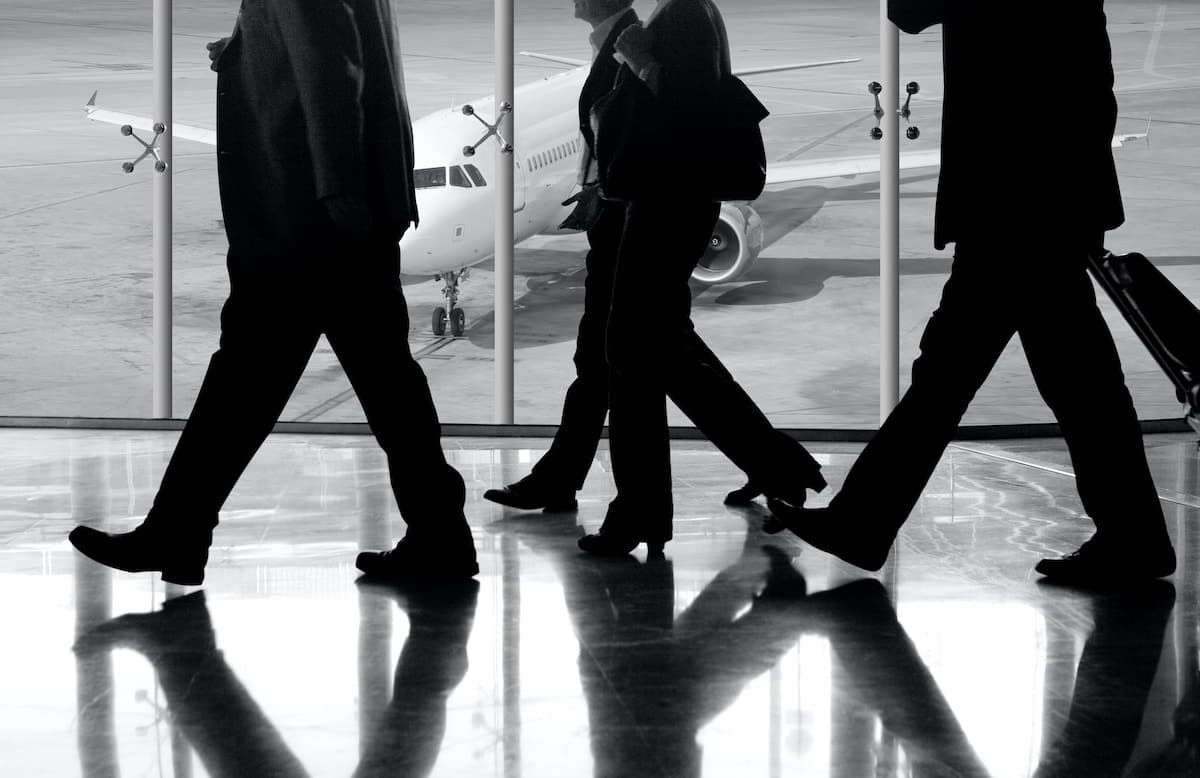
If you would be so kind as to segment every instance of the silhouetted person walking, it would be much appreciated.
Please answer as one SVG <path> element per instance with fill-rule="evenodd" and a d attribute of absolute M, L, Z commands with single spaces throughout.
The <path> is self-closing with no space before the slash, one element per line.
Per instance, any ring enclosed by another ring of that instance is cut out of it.
<path fill-rule="evenodd" d="M 1122 224 L 1124 217 L 1111 149 L 1116 113 L 1111 55 L 1102 0 L 1069 0 L 1062 2 L 955 3 L 948 0 L 890 0 L 889 17 L 910 34 L 943 23 L 945 87 L 940 176 L 935 219 L 936 248 L 955 242 L 955 259 L 939 305 L 925 328 L 907 392 L 854 464 L 829 508 L 802 511 L 777 499 L 769 503 L 779 521 L 811 544 L 865 569 L 879 569 L 973 397 L 1014 334 L 1019 336 L 1039 391 L 1055 415 L 1069 449 L 1083 506 L 1097 531 L 1079 550 L 1059 559 L 1043 559 L 1035 569 L 1045 576 L 1066 581 L 1154 578 L 1173 573 L 1175 558 L 1144 452 L 1140 429 L 1111 334 L 1099 311 L 1086 267 L 1087 253 L 1101 248 L 1104 232 Z M 996 120 L 996 98 L 1021 89 L 1021 109 L 1040 124 L 1036 143 L 1013 144 L 1009 124 Z M 1049 175 L 1067 188 L 1047 187 L 1040 179 Z"/>
<path fill-rule="evenodd" d="M 589 247 L 587 255 L 584 306 L 578 329 L 575 355 L 576 377 L 566 392 L 560 424 L 549 450 L 533 467 L 529 475 L 501 489 L 486 490 L 484 497 L 497 503 L 524 510 L 543 509 L 548 512 L 576 510 L 575 492 L 582 488 L 596 452 L 609 406 L 609 368 L 605 354 L 605 331 L 611 305 L 615 264 L 625 223 L 625 205 L 600 197 L 590 115 L 594 102 L 612 88 L 620 65 L 614 57 L 616 41 L 625 28 L 639 20 L 630 0 L 580 0 L 574 4 L 575 15 L 592 26 L 590 40 L 595 56 L 578 100 L 580 129 L 584 143 L 579 176 L 580 191 L 566 202 L 576 202 L 575 209 L 562 226 L 586 231 Z M 716 371 L 729 375 L 722 364 L 693 332 L 692 345 Z M 743 488 L 733 495 L 733 499 L 747 501 L 756 495 Z"/>
<path fill-rule="evenodd" d="M 407 348 L 408 314 L 399 279 L 398 239 L 416 219 L 411 122 L 405 101 L 396 14 L 392 0 L 265 0 L 244 3 L 230 41 L 211 46 L 218 75 L 218 172 L 229 253 L 230 295 L 222 310 L 220 342 L 146 520 L 130 533 L 110 534 L 79 526 L 70 535 L 73 545 L 97 562 L 130 572 L 160 570 L 165 581 L 200 584 L 219 511 L 249 461 L 274 426 L 321 335 L 325 335 L 353 385 L 372 430 L 387 455 L 395 497 L 409 531 L 392 552 L 359 554 L 357 565 L 368 574 L 396 578 L 463 578 L 478 572 L 474 546 L 462 509 L 466 493 L 461 476 L 447 463 L 440 446 L 440 427 L 425 376 Z"/>
<path fill-rule="evenodd" d="M 673 505 L 666 400 L 668 395 L 714 445 L 750 476 L 749 498 L 759 492 L 802 505 L 807 487 L 819 490 L 826 485 L 817 463 L 801 445 L 775 429 L 742 388 L 717 361 L 695 331 L 691 316 L 690 276 L 708 245 L 721 206 L 705 193 L 706 160 L 719 153 L 688 128 L 689 121 L 704 122 L 723 79 L 731 74 L 729 47 L 723 20 L 712 0 L 660 0 L 645 27 L 630 23 L 614 43 L 623 63 L 614 89 L 648 90 L 662 125 L 645 128 L 647 136 L 670 137 L 670 142 L 656 148 L 661 165 L 640 171 L 647 185 L 625 203 L 624 226 L 617 255 L 605 349 L 610 367 L 610 449 L 617 494 L 598 533 L 581 538 L 580 547 L 591 554 L 624 555 L 643 541 L 655 552 L 672 536 Z M 628 149 L 605 147 L 602 136 L 597 139 L 598 162 L 605 170 Z"/>

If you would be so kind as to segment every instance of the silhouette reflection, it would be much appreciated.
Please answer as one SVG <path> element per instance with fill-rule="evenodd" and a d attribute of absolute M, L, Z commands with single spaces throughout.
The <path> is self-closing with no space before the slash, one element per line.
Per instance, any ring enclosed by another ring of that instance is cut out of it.
<path fill-rule="evenodd" d="M 596 777 L 650 775 L 701 776 L 702 756 L 696 733 L 736 699 L 748 682 L 777 665 L 804 633 L 826 636 L 845 671 L 847 688 L 834 687 L 834 695 L 848 695 L 879 718 L 886 732 L 901 740 L 909 753 L 914 775 L 988 775 L 898 619 L 882 584 L 869 578 L 806 597 L 806 582 L 781 549 L 760 543 L 761 536 L 751 531 L 738 559 L 719 573 L 677 617 L 672 561 L 663 558 L 592 559 L 580 556 L 573 546 L 577 530 L 571 517 L 508 517 L 489 526 L 494 531 L 515 533 L 534 550 L 551 558 L 561 578 L 568 610 L 580 644 L 579 671 L 588 709 Z M 853 745 L 834 742 L 834 765 L 840 748 Z"/>
<path fill-rule="evenodd" d="M 874 579 L 862 579 L 808 597 L 802 606 L 808 618 L 806 629 L 827 636 L 836 658 L 845 671 L 841 686 L 835 685 L 833 694 L 848 696 L 877 715 L 885 733 L 897 739 L 906 752 L 913 776 L 988 776 L 988 772 L 973 749 L 939 687 L 900 622 L 882 584 Z M 843 744 L 833 743 L 835 755 Z"/>
<path fill-rule="evenodd" d="M 394 599 L 409 619 L 409 632 L 396 666 L 391 702 L 378 718 L 373 735 L 366 738 L 361 760 L 353 775 L 357 778 L 371 778 L 375 776 L 400 776 L 416 778 L 430 774 L 436 762 L 446 728 L 447 699 L 467 674 L 467 646 L 477 606 L 479 583 L 472 579 L 436 588 L 401 587 L 389 584 L 358 583 L 361 589 Z"/>
<path fill-rule="evenodd" d="M 158 612 L 125 615 L 105 622 L 80 637 L 74 648 L 79 656 L 97 656 L 114 648 L 130 648 L 143 654 L 153 666 L 167 702 L 167 712 L 175 728 L 183 734 L 212 778 L 290 778 L 309 774 L 229 666 L 218 648 L 203 590 L 167 601 Z M 364 739 L 364 750 L 354 776 L 428 776 L 437 758 L 445 728 L 447 698 L 467 672 L 466 644 L 473 623 L 479 584 L 473 580 L 449 589 L 426 589 L 379 585 L 370 586 L 371 595 L 395 600 L 409 618 L 409 632 L 396 667 L 392 699 L 376 719 L 374 734 Z"/>
<path fill-rule="evenodd" d="M 803 615 L 793 601 L 805 593 L 805 582 L 782 551 L 748 542 L 739 558 L 715 577 L 677 618 L 675 614 L 675 581 L 672 561 L 653 556 L 643 563 L 633 557 L 597 558 L 581 555 L 574 544 L 579 533 L 572 517 L 510 517 L 489 524 L 491 531 L 515 534 L 535 551 L 549 557 L 561 578 L 568 612 L 580 645 L 578 662 L 581 684 L 587 703 L 594 768 L 596 777 L 649 775 L 700 776 L 701 752 L 696 732 L 732 703 L 749 681 L 773 667 L 799 639 Z"/>
<path fill-rule="evenodd" d="M 217 645 L 203 590 L 192 594 L 166 601 L 160 610 L 142 614 L 126 614 L 100 625 L 77 640 L 75 651 L 82 655 L 92 655 L 115 648 L 130 648 L 143 654 L 154 668 L 168 705 L 168 715 L 191 745 L 212 778 L 255 775 L 288 778 L 308 774 L 225 661 Z"/>
<path fill-rule="evenodd" d="M 1186 690 L 1173 716 L 1173 728 L 1172 739 L 1151 756 L 1137 762 L 1127 774 L 1133 778 L 1157 778 L 1193 776 L 1200 775 L 1200 674 L 1193 668 L 1186 681 Z"/>
<path fill-rule="evenodd" d="M 1082 592 L 1091 602 L 1094 624 L 1080 655 L 1069 711 L 1061 731 L 1048 746 L 1034 775 L 1040 778 L 1056 778 L 1070 776 L 1122 776 L 1138 741 L 1149 694 L 1162 654 L 1166 627 L 1175 603 L 1175 588 L 1170 582 L 1161 580 L 1120 590 Z M 1194 771 L 1179 772 L 1167 764 L 1162 754 L 1147 761 L 1138 775 L 1197 775 Z M 1067 589 L 1048 583 L 1039 583 L 1046 589 Z M 1189 734 L 1195 744 L 1195 728 Z M 1185 710 L 1186 697 L 1179 710 Z"/>

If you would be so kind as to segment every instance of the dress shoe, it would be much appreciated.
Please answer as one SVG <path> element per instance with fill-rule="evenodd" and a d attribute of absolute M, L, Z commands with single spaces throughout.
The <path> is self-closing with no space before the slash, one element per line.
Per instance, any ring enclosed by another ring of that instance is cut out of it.
<path fill-rule="evenodd" d="M 425 540 L 416 543 L 407 537 L 400 540 L 392 550 L 378 552 L 362 552 L 358 554 L 355 564 L 368 578 L 400 582 L 435 582 L 454 581 L 471 578 L 479 572 L 474 545 L 470 543 L 452 551 L 449 544 Z"/>
<path fill-rule="evenodd" d="M 500 489 L 490 489 L 484 492 L 483 498 L 502 505 L 523 510 L 532 510 L 541 509 L 546 513 L 576 511 L 578 506 L 574 490 L 546 487 L 528 477 Z"/>
<path fill-rule="evenodd" d="M 869 571 L 876 571 L 881 569 L 887 558 L 894 536 L 876 536 L 851 522 L 842 512 L 828 507 L 811 509 L 798 508 L 780 500 L 768 499 L 768 507 L 773 515 L 763 523 L 763 532 L 774 534 L 786 529 L 816 548 L 831 554 L 853 565 Z"/>
<path fill-rule="evenodd" d="M 665 541 L 640 540 L 634 537 L 615 533 L 601 531 L 597 533 L 588 534 L 578 540 L 578 545 L 581 550 L 591 555 L 613 557 L 629 555 L 640 543 L 646 542 L 648 558 L 663 558 Z"/>
<path fill-rule="evenodd" d="M 108 533 L 86 526 L 78 526 L 69 533 L 68 539 L 76 549 L 91 559 L 103 565 L 128 572 L 161 571 L 163 581 L 181 585 L 198 585 L 202 583 L 212 537 L 212 528 L 200 530 L 190 528 L 164 526 L 161 521 L 155 522 L 146 521 L 130 532 L 122 533 Z"/>
<path fill-rule="evenodd" d="M 1167 541 L 1157 549 L 1148 549 L 1138 543 L 1119 543 L 1107 542 L 1095 536 L 1083 544 L 1079 549 L 1062 557 L 1042 559 L 1034 568 L 1049 581 L 1086 586 L 1108 586 L 1160 578 L 1171 575 L 1175 571 L 1176 563 L 1175 553 Z"/>
<path fill-rule="evenodd" d="M 747 481 L 744 485 L 728 492 L 723 501 L 725 505 L 736 506 L 744 506 L 749 505 L 763 492 L 751 481 Z"/>
<path fill-rule="evenodd" d="M 800 480 L 793 481 L 784 488 L 770 488 L 761 486 L 752 479 L 747 481 L 743 486 L 729 492 L 724 499 L 724 504 L 734 506 L 743 506 L 751 504 L 758 496 L 764 494 L 769 498 L 781 500 L 797 508 L 804 507 L 808 490 L 821 493 L 827 485 L 825 478 L 815 469 Z"/>

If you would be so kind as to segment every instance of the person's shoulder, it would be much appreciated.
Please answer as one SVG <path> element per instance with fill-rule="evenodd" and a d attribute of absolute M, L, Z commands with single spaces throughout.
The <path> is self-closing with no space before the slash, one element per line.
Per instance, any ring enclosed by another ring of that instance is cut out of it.
<path fill-rule="evenodd" d="M 713 23 L 721 21 L 722 17 L 718 5 L 712 0 L 663 0 L 664 3 L 675 6 L 678 15 Z"/>

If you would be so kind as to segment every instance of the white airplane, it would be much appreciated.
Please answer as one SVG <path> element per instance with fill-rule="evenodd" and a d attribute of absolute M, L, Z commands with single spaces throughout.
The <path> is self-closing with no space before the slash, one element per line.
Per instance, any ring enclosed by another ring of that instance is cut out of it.
<path fill-rule="evenodd" d="M 466 314 L 458 305 L 459 285 L 472 267 L 492 257 L 494 250 L 494 199 L 488 177 L 494 169 L 498 143 L 489 137 L 480 142 L 480 117 L 495 117 L 494 95 L 464 105 L 434 112 L 414 121 L 415 177 L 420 224 L 401 238 L 402 269 L 405 274 L 432 276 L 441 281 L 446 305 L 434 309 L 431 322 L 434 335 L 463 335 Z M 557 227 L 572 209 L 560 204 L 576 190 L 577 166 L 582 143 L 578 127 L 577 102 L 591 63 L 571 58 L 524 52 L 528 56 L 570 66 L 569 70 L 515 88 L 514 177 L 514 239 L 517 244 L 536 235 L 565 233 Z M 732 281 L 746 272 L 763 248 L 763 223 L 749 202 L 723 202 L 709 247 L 692 276 L 707 285 Z M 767 185 L 782 184 L 879 172 L 879 155 L 796 161 L 768 165 Z M 96 107 L 94 93 L 84 108 L 88 119 L 153 132 L 149 118 Z M 855 58 L 736 70 L 739 77 L 860 62 Z M 939 165 L 938 148 L 900 155 L 901 170 Z M 174 137 L 215 146 L 214 131 L 175 123 L 172 129 Z M 1114 136 L 1114 147 L 1147 134 Z"/>

